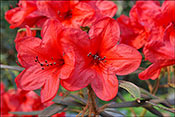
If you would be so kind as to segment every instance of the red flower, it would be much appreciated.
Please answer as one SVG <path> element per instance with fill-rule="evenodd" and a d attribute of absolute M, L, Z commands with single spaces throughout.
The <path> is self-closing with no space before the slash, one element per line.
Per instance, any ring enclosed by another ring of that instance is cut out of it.
<path fill-rule="evenodd" d="M 27 24 L 27 25 L 32 26 L 40 19 L 44 17 L 42 16 L 40 16 L 36 10 L 37 10 L 36 1 L 25 1 L 22 0 L 18 3 L 18 7 L 15 8 L 10 10 L 5 13 L 5 19 L 11 24 L 10 28 L 23 27 Z"/>
<path fill-rule="evenodd" d="M 21 37 L 19 33 L 16 40 L 15 39 L 16 47 L 16 48 L 18 52 L 18 59 L 21 64 L 25 69 L 19 74 L 15 80 L 18 87 L 24 90 L 35 90 L 41 88 L 41 98 L 42 102 L 45 102 L 50 100 L 54 98 L 58 90 L 59 86 L 60 79 L 64 79 L 68 78 L 72 70 L 74 65 L 74 61 L 70 58 L 73 57 L 73 56 L 71 52 L 64 52 L 62 47 L 59 41 L 59 33 L 61 32 L 62 28 L 61 24 L 58 21 L 54 20 L 48 20 L 45 25 L 44 25 L 41 33 L 42 39 L 42 40 L 38 38 L 32 36 L 31 33 L 30 29 L 27 29 L 27 36 L 23 37 Z"/>
<path fill-rule="evenodd" d="M 153 16 L 159 12 L 160 10 L 160 3 L 157 1 L 137 1 L 135 5 L 133 7 L 130 12 L 129 17 L 125 16 L 126 15 L 121 15 L 117 20 L 119 23 L 120 28 L 121 32 L 121 39 L 120 43 L 123 43 L 134 47 L 137 49 L 139 49 L 145 45 L 145 44 L 148 40 L 148 34 L 150 30 L 154 20 Z M 152 9 L 153 8 L 155 9 Z"/>
<path fill-rule="evenodd" d="M 80 26 L 91 26 L 91 25 L 97 18 L 101 17 L 101 14 L 108 16 L 112 16 L 111 17 L 115 15 L 117 9 L 116 5 L 112 2 L 108 1 L 99 1 L 95 2 L 96 5 L 85 3 L 87 2 L 77 1 L 20 1 L 19 3 L 19 7 L 7 11 L 5 17 L 7 21 L 11 24 L 10 28 L 20 27 L 24 27 L 24 25 L 29 25 L 30 27 L 34 25 L 41 27 L 45 21 L 49 18 L 51 18 L 58 19 L 63 25 L 78 28 L 80 28 Z"/>
<path fill-rule="evenodd" d="M 139 52 L 135 49 L 129 46 L 122 44 L 116 45 L 119 39 L 119 35 L 120 31 L 117 23 L 113 18 L 105 17 L 96 22 L 91 28 L 89 32 L 90 40 L 87 33 L 80 30 L 66 29 L 62 32 L 66 35 L 63 35 L 64 39 L 61 40 L 63 44 L 72 46 L 72 49 L 74 49 L 75 55 L 75 68 L 71 74 L 69 78 L 61 81 L 61 85 L 68 90 L 73 91 L 78 90 L 87 86 L 87 85 L 91 85 L 92 88 L 98 97 L 103 100 L 107 101 L 115 97 L 118 91 L 118 81 L 115 74 L 122 75 L 128 74 L 132 72 L 138 68 L 140 64 L 141 60 L 141 56 Z"/>
<path fill-rule="evenodd" d="M 163 40 L 154 40 L 147 44 L 144 49 L 143 51 L 146 58 L 147 59 L 154 64 L 151 65 L 144 71 L 139 74 L 139 78 L 143 80 L 146 80 L 150 78 L 150 79 L 155 80 L 159 76 L 161 69 L 162 68 L 167 66 L 174 65 L 175 63 L 175 49 L 174 51 L 175 45 L 175 24 L 170 24 L 167 28 L 164 33 Z"/>
<path fill-rule="evenodd" d="M 43 103 L 41 103 L 41 99 L 40 98 L 35 92 L 31 91 L 23 91 L 19 89 L 15 90 L 13 89 L 11 89 L 6 92 L 4 90 L 3 93 L 1 96 L 1 114 L 0 114 L 2 117 L 9 116 L 17 116 L 8 112 L 13 112 L 18 111 L 25 112 L 38 111 L 42 110 L 47 107 L 54 103 L 53 102 Z M 65 117 L 65 112 L 61 112 L 63 113 L 59 113 L 52 116 L 54 117 Z M 31 117 L 36 117 L 32 115 Z M 2 84 L 1 86 L 4 84 L 0 83 Z M 26 115 L 22 116 L 25 117 L 25 116 Z M 1 92 L 2 94 L 2 91 Z"/>
<path fill-rule="evenodd" d="M 174 16 L 175 10 L 175 2 L 173 1 L 165 1 L 160 9 L 160 11 L 155 14 L 150 15 L 149 17 L 151 17 L 155 20 L 152 21 L 152 25 L 150 26 L 151 30 L 149 33 L 149 38 L 148 36 L 149 41 L 145 46 L 143 51 L 145 56 L 146 60 L 150 60 L 149 61 L 154 64 L 151 65 L 144 71 L 139 74 L 139 78 L 143 80 L 150 79 L 155 80 L 159 76 L 161 69 L 161 68 L 175 64 L 175 54 L 174 56 L 175 51 L 174 50 L 175 46 L 174 41 L 175 43 L 175 14 Z M 148 15 L 146 14 L 142 14 L 142 17 L 146 17 L 143 15 Z M 152 10 L 151 8 L 150 11 Z"/>

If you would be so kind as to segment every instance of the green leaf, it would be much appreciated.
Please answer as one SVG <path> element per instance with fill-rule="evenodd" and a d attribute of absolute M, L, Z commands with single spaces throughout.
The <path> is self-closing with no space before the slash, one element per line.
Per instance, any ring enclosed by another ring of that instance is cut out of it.
<path fill-rule="evenodd" d="M 106 107 L 105 112 L 110 112 L 119 114 L 125 116 L 125 115 L 118 110 L 114 109 L 107 108 Z"/>
<path fill-rule="evenodd" d="M 119 87 L 123 88 L 129 92 L 135 99 L 140 100 L 141 96 L 141 93 L 139 87 L 138 87 L 134 84 L 130 82 L 121 80 L 119 82 Z"/>
<path fill-rule="evenodd" d="M 52 104 L 52 105 L 43 110 L 39 115 L 39 117 L 44 117 L 42 116 L 46 117 L 44 116 L 50 116 L 63 111 L 67 106 L 63 105 L 56 104 Z"/>
<path fill-rule="evenodd" d="M 41 111 L 33 111 L 31 112 L 9 112 L 16 115 L 37 115 L 41 113 Z"/>

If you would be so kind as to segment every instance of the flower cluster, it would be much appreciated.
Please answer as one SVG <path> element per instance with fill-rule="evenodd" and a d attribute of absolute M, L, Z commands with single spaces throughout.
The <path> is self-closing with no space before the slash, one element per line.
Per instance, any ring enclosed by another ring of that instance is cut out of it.
<path fill-rule="evenodd" d="M 160 2 L 156 1 L 137 1 L 135 5 L 133 7 L 130 12 L 129 17 L 123 15 L 118 18 L 117 20 L 120 26 L 121 30 L 121 41 L 119 42 L 130 45 L 138 49 L 142 47 L 143 47 L 143 52 L 145 56 L 145 60 L 149 60 L 152 64 L 144 71 L 139 74 L 139 78 L 143 80 L 151 79 L 154 80 L 159 76 L 161 69 L 161 68 L 175 64 L 175 2 L 173 1 L 164 1 L 162 5 L 163 6 L 160 6 Z"/>
<path fill-rule="evenodd" d="M 135 71 L 140 65 L 142 57 L 140 53 L 137 49 L 143 48 L 143 52 L 147 61 L 148 60 L 153 64 L 144 71 L 139 74 L 139 79 L 156 79 L 159 75 L 161 68 L 167 66 L 175 64 L 174 46 L 175 36 L 175 1 L 165 1 L 161 7 L 159 1 L 137 1 L 130 12 L 130 16 L 121 15 L 117 20 L 112 18 L 116 13 L 117 7 L 113 2 L 109 1 L 45 1 L 25 1 L 21 0 L 19 3 L 17 8 L 14 8 L 6 12 L 6 20 L 11 24 L 10 28 L 17 28 L 15 27 L 25 28 L 25 31 L 19 31 L 15 39 L 16 49 L 18 53 L 18 60 L 21 66 L 25 68 L 17 77 L 15 81 L 19 88 L 26 91 L 35 90 L 41 88 L 41 102 L 47 102 L 53 99 L 56 95 L 60 85 L 70 91 L 75 91 L 90 86 L 98 97 L 103 100 L 108 101 L 114 98 L 118 91 L 118 80 L 116 75 L 126 75 Z M 35 27 L 41 28 L 40 35 L 36 35 L 36 31 L 31 29 Z"/>
<path fill-rule="evenodd" d="M 25 112 L 38 111 L 42 110 L 47 107 L 54 103 L 54 102 L 41 103 L 41 99 L 40 98 L 37 94 L 32 91 L 24 91 L 20 89 L 14 90 L 16 89 L 9 89 L 6 93 L 4 84 L 1 81 L 1 93 L 0 91 L 1 96 L 1 100 L 0 113 L 1 117 L 15 117 L 15 115 L 11 113 L 8 112 L 12 112 L 19 111 Z M 63 113 L 53 115 L 52 117 L 65 117 L 65 112 L 61 112 Z M 32 116 L 30 117 L 34 117 L 36 116 Z"/>

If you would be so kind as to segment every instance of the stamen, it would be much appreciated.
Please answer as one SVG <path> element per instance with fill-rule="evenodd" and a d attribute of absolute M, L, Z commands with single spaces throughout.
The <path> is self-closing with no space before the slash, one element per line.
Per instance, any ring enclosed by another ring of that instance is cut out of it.
<path fill-rule="evenodd" d="M 44 70 L 44 68 L 40 68 L 43 70 Z"/>
<path fill-rule="evenodd" d="M 56 65 L 56 62 L 52 63 L 55 65 Z"/>
<path fill-rule="evenodd" d="M 47 60 L 45 60 L 45 63 L 47 63 Z"/>
<path fill-rule="evenodd" d="M 46 66 L 49 66 L 49 64 L 46 64 Z"/>
<path fill-rule="evenodd" d="M 91 51 L 87 56 L 89 57 L 91 55 Z"/>
<path fill-rule="evenodd" d="M 39 65 L 43 66 L 45 65 L 41 64 Z"/>
<path fill-rule="evenodd" d="M 54 64 L 50 63 L 51 66 Z"/>

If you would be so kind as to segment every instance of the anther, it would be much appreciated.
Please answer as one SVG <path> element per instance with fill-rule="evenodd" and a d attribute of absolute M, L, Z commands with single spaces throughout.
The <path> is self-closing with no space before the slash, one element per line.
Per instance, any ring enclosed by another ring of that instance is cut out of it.
<path fill-rule="evenodd" d="M 52 63 L 55 65 L 56 65 L 56 62 Z"/>
<path fill-rule="evenodd" d="M 47 63 L 47 60 L 45 60 L 45 63 Z"/>
<path fill-rule="evenodd" d="M 53 60 L 53 57 L 50 58 Z"/>
<path fill-rule="evenodd" d="M 52 66 L 52 63 L 49 64 Z"/>
<path fill-rule="evenodd" d="M 44 68 L 41 69 L 44 70 Z"/>
<path fill-rule="evenodd" d="M 41 64 L 39 65 L 43 66 L 45 65 Z"/>
<path fill-rule="evenodd" d="M 38 60 L 35 60 L 35 62 L 38 62 Z"/>
<path fill-rule="evenodd" d="M 108 61 L 105 60 L 104 62 L 106 63 Z"/>
<path fill-rule="evenodd" d="M 49 64 L 46 64 L 46 66 L 49 66 Z"/>
<path fill-rule="evenodd" d="M 91 51 L 87 56 L 89 57 L 91 55 Z"/>
<path fill-rule="evenodd" d="M 98 58 L 97 54 L 96 56 L 95 54 L 94 59 Z"/>

